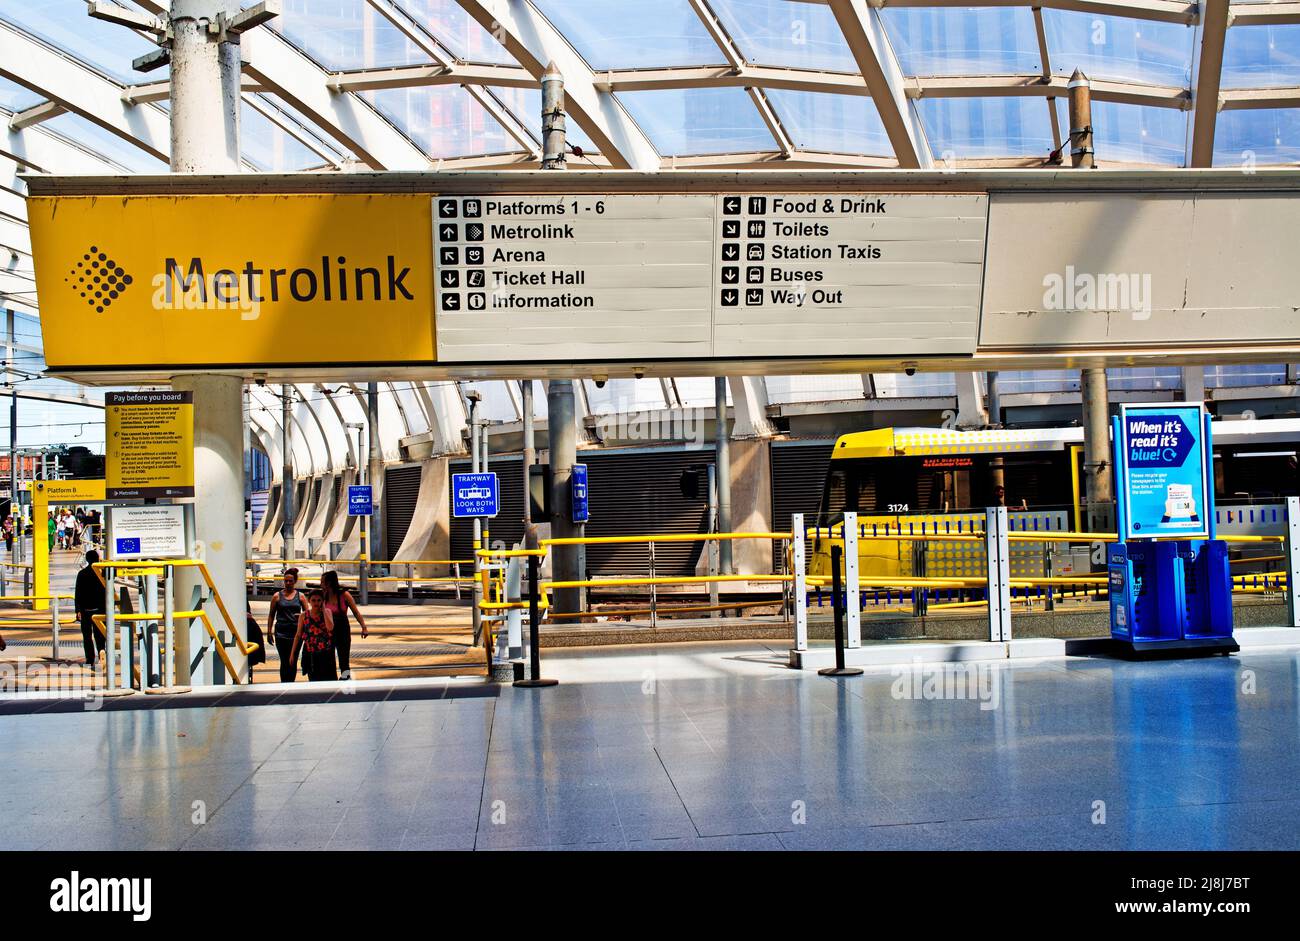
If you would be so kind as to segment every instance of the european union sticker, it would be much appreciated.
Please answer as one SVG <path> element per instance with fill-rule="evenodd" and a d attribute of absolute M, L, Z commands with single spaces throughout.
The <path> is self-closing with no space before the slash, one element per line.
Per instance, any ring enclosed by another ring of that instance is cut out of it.
<path fill-rule="evenodd" d="M 120 556 L 130 554 L 135 554 L 141 552 L 141 541 L 139 537 L 133 537 L 129 538 L 119 538 L 115 540 L 116 554 Z"/>

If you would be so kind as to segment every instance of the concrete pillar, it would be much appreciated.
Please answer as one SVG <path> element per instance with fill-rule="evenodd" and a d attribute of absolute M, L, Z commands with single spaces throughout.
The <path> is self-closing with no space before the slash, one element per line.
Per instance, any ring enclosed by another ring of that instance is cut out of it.
<path fill-rule="evenodd" d="M 771 445 L 767 439 L 734 440 L 730 442 L 731 460 L 731 513 L 734 530 L 754 532 L 771 531 L 773 525 L 771 499 Z M 738 574 L 764 574 L 774 571 L 773 544 L 767 540 L 742 540 L 734 543 L 733 571 Z"/>
<path fill-rule="evenodd" d="M 1202 403 L 1206 400 L 1205 379 L 1205 367 L 1202 365 L 1182 366 L 1182 378 L 1183 400 L 1190 403 Z"/>
<path fill-rule="evenodd" d="M 1090 368 L 1082 371 L 1081 384 L 1084 436 L 1085 486 L 1089 532 L 1103 531 L 1098 527 L 1113 525 L 1111 510 L 1114 499 L 1111 460 L 1108 390 L 1106 370 L 1101 368 Z"/>
<path fill-rule="evenodd" d="M 982 402 L 982 391 L 980 387 L 980 374 L 973 372 L 957 372 L 955 376 L 958 406 L 957 427 L 961 429 L 975 429 L 987 427 L 989 419 Z"/>
<path fill-rule="evenodd" d="M 232 173 L 240 171 L 240 55 L 236 37 L 215 35 L 209 28 L 221 14 L 234 15 L 241 9 L 237 0 L 172 0 L 170 7 L 170 168 L 173 173 Z M 237 632 L 245 631 L 246 598 L 243 517 L 243 382 L 239 376 L 174 375 L 173 388 L 194 392 L 195 472 L 195 519 L 194 550 L 204 558 Z M 204 657 L 191 675 L 191 653 L 207 636 L 192 624 L 189 631 L 177 631 L 176 674 L 178 684 L 213 682 L 212 657 Z M 175 602 L 187 611 L 201 577 L 183 569 L 176 580 Z M 241 683 L 247 679 L 247 663 L 235 647 L 229 651 Z"/>
<path fill-rule="evenodd" d="M 577 430 L 573 380 L 551 379 L 547 389 L 550 460 L 552 471 L 551 514 L 551 538 L 566 538 L 581 537 L 585 530 L 584 524 L 571 522 L 571 488 L 572 466 L 576 461 Z M 583 579 L 581 546 L 556 546 L 552 549 L 553 578 L 559 582 Z M 555 592 L 555 601 L 558 612 L 574 612 L 582 610 L 585 593 L 580 589 L 560 589 Z"/>
<path fill-rule="evenodd" d="M 206 173 L 239 172 L 240 54 L 238 41 L 221 42 L 207 28 L 222 13 L 233 15 L 241 9 L 237 0 L 172 0 L 170 16 L 172 28 L 170 78 L 171 147 L 170 166 L 172 173 Z"/>
<path fill-rule="evenodd" d="M 205 561 L 232 620 L 237 633 L 245 634 L 246 598 L 243 514 L 242 379 L 236 376 L 182 375 L 173 377 L 173 388 L 194 393 L 195 498 L 196 544 L 193 550 Z M 208 684 L 214 680 L 210 670 L 213 657 L 205 657 L 190 679 L 190 655 L 208 638 L 201 626 L 192 625 L 190 631 L 177 631 L 177 683 Z M 181 569 L 177 578 L 176 603 L 189 611 L 194 589 L 203 579 L 193 570 Z M 247 664 L 236 646 L 228 651 L 242 681 L 247 681 Z M 220 630 L 224 629 L 214 608 L 208 613 Z"/>

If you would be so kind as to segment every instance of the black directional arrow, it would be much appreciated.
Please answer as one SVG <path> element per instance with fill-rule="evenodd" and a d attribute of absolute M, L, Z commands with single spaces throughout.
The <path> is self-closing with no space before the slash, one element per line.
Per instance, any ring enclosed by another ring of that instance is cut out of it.
<path fill-rule="evenodd" d="M 741 210 L 741 200 L 739 196 L 727 196 L 723 198 L 723 213 L 729 215 L 738 215 Z"/>
<path fill-rule="evenodd" d="M 740 248 L 738 243 L 724 243 L 722 247 L 722 256 L 723 260 L 739 260 Z"/>
<path fill-rule="evenodd" d="M 739 269 L 736 267 L 724 267 L 722 270 L 722 283 L 738 283 L 739 277 Z"/>

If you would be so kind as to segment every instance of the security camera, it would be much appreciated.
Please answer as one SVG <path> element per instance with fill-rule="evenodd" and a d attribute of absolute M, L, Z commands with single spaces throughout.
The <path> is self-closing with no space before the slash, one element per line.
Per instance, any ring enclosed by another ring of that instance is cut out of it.
<path fill-rule="evenodd" d="M 608 375 L 594 375 L 593 379 L 595 386 L 599 389 L 604 389 L 608 380 Z"/>
<path fill-rule="evenodd" d="M 643 378 L 645 374 L 645 370 L 641 367 L 634 368 L 634 376 L 637 380 Z"/>
<path fill-rule="evenodd" d="M 910 377 L 915 375 L 917 371 L 917 363 L 904 363 L 904 374 Z"/>
<path fill-rule="evenodd" d="M 263 388 L 266 384 L 266 378 L 261 376 L 255 378 L 256 385 Z"/>

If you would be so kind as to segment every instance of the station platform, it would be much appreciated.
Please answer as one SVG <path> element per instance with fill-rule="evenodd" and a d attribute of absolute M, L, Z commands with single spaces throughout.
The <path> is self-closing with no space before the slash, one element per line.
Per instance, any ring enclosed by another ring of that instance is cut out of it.
<path fill-rule="evenodd" d="M 559 687 L 531 691 L 466 679 L 427 681 L 427 694 L 415 695 L 414 683 L 356 685 L 358 694 L 309 703 L 280 699 L 245 708 L 44 711 L 0 723 L 0 843 L 12 849 L 840 849 L 1291 849 L 1300 841 L 1300 693 L 1294 682 L 1294 651 L 1246 647 L 1237 657 L 1161 663 L 1055 657 L 988 664 L 981 698 L 926 698 L 898 668 L 869 668 L 865 677 L 841 681 L 787 669 L 783 645 L 745 642 L 555 650 L 543 662 Z M 275 683 L 247 694 L 275 697 Z"/>

